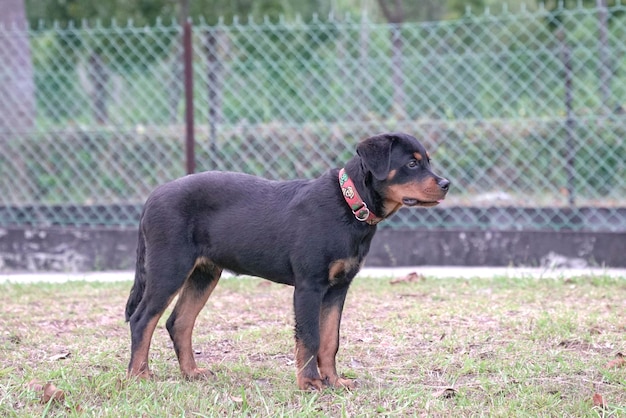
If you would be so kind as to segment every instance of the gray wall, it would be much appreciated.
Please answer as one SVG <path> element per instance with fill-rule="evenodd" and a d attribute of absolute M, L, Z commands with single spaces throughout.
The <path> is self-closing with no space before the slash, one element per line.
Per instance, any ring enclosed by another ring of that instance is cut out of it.
<path fill-rule="evenodd" d="M 405 266 L 428 265 L 473 266 L 520 266 L 577 267 L 591 266 L 626 267 L 626 233 L 604 232 L 505 231 L 431 230 L 406 230 L 380 229 L 374 239 L 366 266 Z M 55 271 L 134 270 L 137 233 L 136 229 L 53 228 L 9 227 L 0 229 L 0 272 L 45 271 Z"/>

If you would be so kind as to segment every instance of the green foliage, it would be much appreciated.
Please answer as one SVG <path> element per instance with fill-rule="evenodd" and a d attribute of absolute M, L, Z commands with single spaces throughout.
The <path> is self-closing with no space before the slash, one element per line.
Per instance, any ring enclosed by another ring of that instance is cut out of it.
<path fill-rule="evenodd" d="M 267 17 L 273 21 L 281 17 L 292 20 L 297 16 L 308 21 L 315 15 L 325 17 L 331 14 L 338 16 L 348 14 L 359 15 L 362 11 L 377 21 L 384 21 L 377 1 L 365 2 L 358 0 L 323 0 L 294 2 L 286 0 L 194 0 L 189 2 L 189 15 L 194 19 L 202 19 L 213 26 L 222 18 L 229 24 L 235 17 L 246 22 L 248 18 L 259 21 Z M 28 17 L 32 27 L 37 27 L 39 21 L 81 22 L 83 20 L 100 20 L 105 24 L 113 20 L 122 23 L 132 20 L 137 26 L 152 25 L 160 18 L 167 22 L 179 18 L 182 0 L 100 0 L 96 2 L 89 0 L 25 0 Z M 468 6 L 475 11 L 481 11 L 489 2 L 485 0 L 425 0 L 418 2 L 404 0 L 402 6 L 404 21 L 433 21 L 443 19 L 455 19 L 464 15 Z"/>
<path fill-rule="evenodd" d="M 44 137 L 22 138 L 11 143 L 12 151 L 24 160 L 14 161 L 8 167 L 26 165 L 33 188 L 24 201 L 36 200 L 48 204 L 61 204 L 69 201 L 82 204 L 141 202 L 155 186 L 184 174 L 184 143 L 178 134 L 138 134 L 134 131 L 124 133 L 103 131 L 97 132 L 64 132 Z M 550 204 L 559 204 L 560 190 L 569 186 L 567 158 L 569 151 L 564 120 L 530 122 L 503 121 L 468 123 L 455 123 L 427 121 L 413 125 L 413 133 L 421 139 L 431 151 L 437 170 L 453 181 L 457 198 L 497 190 L 505 190 L 524 196 L 524 202 L 540 202 L 550 195 Z M 318 176 L 331 167 L 339 167 L 354 155 L 354 147 L 359 140 L 372 134 L 372 126 L 357 124 L 324 124 L 301 125 L 265 124 L 240 125 L 221 129 L 216 138 L 210 138 L 205 126 L 197 132 L 196 159 L 199 171 L 214 169 L 245 172 L 275 179 L 309 178 Z M 572 167 L 575 171 L 574 190 L 581 199 L 618 199 L 626 193 L 624 182 L 626 171 L 621 156 L 626 155 L 626 126 L 623 122 L 607 120 L 597 124 L 592 120 L 578 124 L 574 132 L 575 159 Z M 71 164 L 61 164 L 68 150 L 74 150 Z M 394 122 L 381 121 L 389 131 L 394 129 Z M 76 187 L 76 178 L 80 178 L 84 187 Z"/>
<path fill-rule="evenodd" d="M 201 24 L 195 27 L 196 73 L 200 79 L 209 73 L 207 44 L 211 36 L 219 43 L 215 51 L 221 72 L 218 77 L 221 112 L 225 123 L 283 121 L 289 122 L 354 120 L 371 114 L 383 119 L 395 116 L 393 67 L 388 27 L 372 24 L 326 21 L 316 23 L 244 24 L 214 27 Z M 561 116 L 565 114 L 563 44 L 542 21 L 544 13 L 534 15 L 504 16 L 495 19 L 482 16 L 429 24 L 405 24 L 401 30 L 404 46 L 401 62 L 403 70 L 402 88 L 407 99 L 401 110 L 410 118 L 433 117 L 447 119 Z M 139 123 L 158 123 L 179 113 L 167 94 L 182 96 L 180 26 L 170 26 L 63 29 L 39 31 L 32 35 L 33 53 L 39 96 L 53 103 L 65 103 L 65 96 L 81 96 L 85 87 L 79 85 L 76 72 L 81 69 L 92 76 L 97 72 L 92 60 L 99 56 L 106 72 L 105 88 L 110 87 L 112 77 L 119 75 L 127 81 L 125 89 L 138 91 L 131 96 L 140 102 L 147 92 L 157 92 L 161 99 L 149 104 L 107 103 L 111 114 L 128 114 L 124 118 L 132 120 L 139 107 L 145 115 Z M 573 81 L 573 110 L 586 115 L 603 105 L 599 90 L 602 61 L 598 58 L 597 16 L 582 9 L 567 9 L 563 14 L 568 29 L 566 41 L 570 50 Z M 623 105 L 620 89 L 623 77 L 624 55 L 619 46 L 611 42 L 605 48 L 615 66 L 608 83 L 612 93 L 607 104 L 611 109 Z M 196 86 L 198 117 L 201 122 L 213 104 L 208 98 L 207 83 Z M 63 123 L 63 116 L 79 121 L 87 107 L 78 100 L 72 100 L 54 120 Z M 609 39 L 621 39 L 624 25 L 615 24 L 609 28 Z M 251 93 L 251 100 L 241 96 L 242 91 Z"/>
<path fill-rule="evenodd" d="M 87 0 L 25 0 L 28 19 L 32 27 L 36 29 L 41 19 L 45 22 L 58 21 L 66 25 L 69 21 L 80 22 L 84 20 L 92 21 L 101 20 L 104 24 L 114 20 L 124 24 L 131 19 L 138 26 L 154 24 L 157 18 L 161 17 L 166 18 L 175 16 L 177 3 L 169 0 L 100 0 L 95 2 Z"/>

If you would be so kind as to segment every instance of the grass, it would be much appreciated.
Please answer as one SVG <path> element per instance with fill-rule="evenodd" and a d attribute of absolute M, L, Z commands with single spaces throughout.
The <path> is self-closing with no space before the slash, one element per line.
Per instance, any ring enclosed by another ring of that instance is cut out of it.
<path fill-rule="evenodd" d="M 390 280 L 357 278 L 346 301 L 338 361 L 340 373 L 357 378 L 360 386 L 354 391 L 328 390 L 317 393 L 296 390 L 293 354 L 291 288 L 248 278 L 223 279 L 199 317 L 193 337 L 200 367 L 208 365 L 216 374 L 213 380 L 192 383 L 181 379 L 170 340 L 163 326 L 167 312 L 153 339 L 151 365 L 157 376 L 153 381 L 126 381 L 125 373 L 129 352 L 129 334 L 122 312 L 130 283 L 9 284 L 0 286 L 0 417 L 63 416 L 131 417 L 141 416 L 406 416 L 562 416 L 583 417 L 626 416 L 626 367 L 608 367 L 608 363 L 626 351 L 626 278 L 584 277 L 554 279 L 518 279 L 495 277 L 491 279 L 427 279 L 418 283 L 390 284 Z M 31 381 L 50 382 L 66 394 L 62 401 L 41 402 L 41 392 Z M 594 401 L 594 394 L 602 395 L 602 402 Z"/>

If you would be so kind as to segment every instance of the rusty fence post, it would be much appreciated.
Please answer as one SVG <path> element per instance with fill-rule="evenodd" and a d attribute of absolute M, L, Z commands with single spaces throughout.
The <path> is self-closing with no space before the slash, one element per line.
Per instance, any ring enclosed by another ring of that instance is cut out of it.
<path fill-rule="evenodd" d="M 183 43 L 184 76 L 185 96 L 185 113 L 186 135 L 186 170 L 187 174 L 191 174 L 195 172 L 195 149 L 194 126 L 194 112 L 193 89 L 193 61 L 192 38 L 192 26 L 190 21 L 186 20 L 184 24 Z"/>

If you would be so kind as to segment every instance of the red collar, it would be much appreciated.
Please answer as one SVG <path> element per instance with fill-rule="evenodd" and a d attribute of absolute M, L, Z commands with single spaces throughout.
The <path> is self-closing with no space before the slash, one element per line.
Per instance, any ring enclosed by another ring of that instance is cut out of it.
<path fill-rule="evenodd" d="M 343 167 L 339 172 L 339 183 L 345 200 L 352 211 L 356 219 L 362 222 L 365 222 L 370 225 L 375 225 L 384 219 L 377 216 L 372 212 L 369 209 L 358 193 L 354 184 L 345 171 Z"/>

